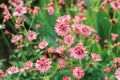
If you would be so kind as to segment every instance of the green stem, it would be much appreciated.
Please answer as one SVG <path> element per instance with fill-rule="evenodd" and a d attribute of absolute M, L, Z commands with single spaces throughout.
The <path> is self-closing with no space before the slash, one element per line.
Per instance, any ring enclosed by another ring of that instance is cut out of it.
<path fill-rule="evenodd" d="M 32 19 L 29 29 L 30 30 L 33 24 L 35 17 L 35 15 L 32 15 Z"/>
<path fill-rule="evenodd" d="M 8 48 L 11 48 L 8 42 L 8 41 L 5 36 L 3 31 L 1 30 L 3 38 L 4 38 L 6 45 L 7 43 Z"/>
<path fill-rule="evenodd" d="M 59 66 L 57 64 L 57 66 L 53 73 L 49 76 L 47 77 L 50 78 L 54 75 L 57 70 Z"/>
<path fill-rule="evenodd" d="M 21 74 L 19 72 L 17 79 L 15 80 L 19 80 L 19 78 Z"/>

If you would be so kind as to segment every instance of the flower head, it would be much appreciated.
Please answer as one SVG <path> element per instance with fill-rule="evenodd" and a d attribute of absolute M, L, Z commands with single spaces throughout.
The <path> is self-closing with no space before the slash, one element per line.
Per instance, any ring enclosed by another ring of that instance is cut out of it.
<path fill-rule="evenodd" d="M 94 61 L 101 61 L 101 58 L 99 54 L 92 53 L 91 56 Z"/>
<path fill-rule="evenodd" d="M 71 78 L 66 76 L 65 76 L 64 75 L 63 80 L 71 80 Z"/>
<path fill-rule="evenodd" d="M 43 49 L 48 46 L 48 42 L 47 41 L 43 41 L 39 43 L 38 46 L 40 49 Z"/>
<path fill-rule="evenodd" d="M 120 68 L 119 68 L 115 71 L 115 75 L 117 76 L 115 76 L 117 80 L 120 80 Z"/>
<path fill-rule="evenodd" d="M 73 70 L 73 76 L 79 80 L 83 78 L 85 74 L 83 69 L 80 67 L 75 67 Z"/>
<path fill-rule="evenodd" d="M 35 40 L 37 36 L 35 32 L 34 31 L 30 31 L 28 34 L 28 40 L 30 41 Z"/>
<path fill-rule="evenodd" d="M 27 12 L 25 7 L 17 6 L 19 7 L 16 7 L 14 12 L 13 15 L 16 16 L 20 17 L 21 16 Z"/>
<path fill-rule="evenodd" d="M 36 61 L 35 66 L 36 69 L 43 73 L 47 72 L 51 67 L 51 63 L 53 63 L 48 59 L 44 57 L 40 58 L 40 59 Z"/>
<path fill-rule="evenodd" d="M 24 68 L 27 69 L 31 68 L 33 64 L 31 61 L 27 61 L 24 65 Z"/>
<path fill-rule="evenodd" d="M 59 59 L 58 61 L 59 67 L 60 70 L 66 67 L 66 63 L 63 59 Z"/>
<path fill-rule="evenodd" d="M 7 70 L 8 75 L 9 74 L 13 74 L 19 72 L 19 71 L 18 67 L 14 66 L 11 67 L 10 66 Z"/>

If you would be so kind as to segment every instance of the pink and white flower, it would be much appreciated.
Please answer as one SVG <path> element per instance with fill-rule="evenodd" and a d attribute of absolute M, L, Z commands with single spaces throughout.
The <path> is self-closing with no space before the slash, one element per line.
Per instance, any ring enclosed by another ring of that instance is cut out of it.
<path fill-rule="evenodd" d="M 101 58 L 99 54 L 92 53 L 91 56 L 94 61 L 101 61 Z"/>
<path fill-rule="evenodd" d="M 87 56 L 86 51 L 83 45 L 81 43 L 79 44 L 78 44 L 74 47 L 76 48 L 70 48 L 69 50 L 71 58 L 72 57 L 78 60 L 81 60 Z"/>
<path fill-rule="evenodd" d="M 11 66 L 13 67 L 9 67 L 7 70 L 7 73 L 10 74 L 18 73 L 19 71 L 18 67 L 14 66 Z"/>
<path fill-rule="evenodd" d="M 71 80 L 71 78 L 66 76 L 63 76 L 63 80 Z"/>
<path fill-rule="evenodd" d="M 85 74 L 83 69 L 80 67 L 76 67 L 71 71 L 73 72 L 73 76 L 79 80 L 83 78 Z"/>
<path fill-rule="evenodd" d="M 59 59 L 58 62 L 60 71 L 61 70 L 65 68 L 67 64 L 66 63 L 63 59 Z"/>
<path fill-rule="evenodd" d="M 33 64 L 31 61 L 27 61 L 24 65 L 24 69 L 26 70 L 31 68 Z"/>
<path fill-rule="evenodd" d="M 30 41 L 35 40 L 37 36 L 35 32 L 34 31 L 30 31 L 28 34 L 28 40 Z"/>
<path fill-rule="evenodd" d="M 14 12 L 13 15 L 16 16 L 20 17 L 21 16 L 27 12 L 25 7 L 19 6 L 17 7 L 16 7 Z"/>
<path fill-rule="evenodd" d="M 47 72 L 51 67 L 51 63 L 53 63 L 48 59 L 44 57 L 40 58 L 40 59 L 36 61 L 35 66 L 36 69 L 43 73 Z"/>
<path fill-rule="evenodd" d="M 68 45 L 69 46 L 70 46 L 74 43 L 74 39 L 73 36 L 69 35 L 68 35 L 64 37 L 64 43 Z"/>
<path fill-rule="evenodd" d="M 47 41 L 43 41 L 39 43 L 38 46 L 40 49 L 43 49 L 48 46 L 48 42 Z"/>
<path fill-rule="evenodd" d="M 115 71 L 115 75 L 117 76 L 115 76 L 117 80 L 120 80 L 120 68 L 119 68 Z"/>

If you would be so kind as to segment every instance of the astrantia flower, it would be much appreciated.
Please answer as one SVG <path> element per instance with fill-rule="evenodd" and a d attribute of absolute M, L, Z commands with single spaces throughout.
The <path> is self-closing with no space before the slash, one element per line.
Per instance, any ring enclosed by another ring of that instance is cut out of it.
<path fill-rule="evenodd" d="M 56 48 L 55 52 L 59 53 L 61 57 L 62 56 L 64 55 L 64 47 L 60 46 Z"/>
<path fill-rule="evenodd" d="M 120 68 L 118 68 L 115 73 L 116 76 L 115 76 L 117 80 L 120 80 Z"/>
<path fill-rule="evenodd" d="M 65 3 L 65 1 L 64 0 L 60 0 L 58 1 L 60 5 L 61 4 L 64 5 Z"/>
<path fill-rule="evenodd" d="M 106 73 L 110 73 L 110 70 L 112 70 L 108 67 L 104 69 L 105 74 Z"/>
<path fill-rule="evenodd" d="M 64 37 L 64 43 L 68 45 L 69 46 L 70 46 L 74 43 L 74 39 L 73 36 L 69 35 L 68 35 Z"/>
<path fill-rule="evenodd" d="M 101 58 L 99 54 L 92 53 L 91 56 L 94 61 L 101 61 Z"/>
<path fill-rule="evenodd" d="M 22 39 L 23 36 L 21 35 L 14 35 L 11 40 L 11 42 L 15 44 L 16 46 L 19 42 L 21 38 Z"/>
<path fill-rule="evenodd" d="M 43 41 L 39 43 L 38 47 L 41 49 L 43 49 L 48 46 L 48 42 L 47 41 Z"/>
<path fill-rule="evenodd" d="M 59 59 L 58 61 L 59 67 L 60 70 L 64 69 L 66 67 L 66 63 L 63 59 Z"/>
<path fill-rule="evenodd" d="M 37 36 L 35 32 L 34 31 L 30 31 L 28 34 L 28 40 L 30 41 L 35 40 Z"/>
<path fill-rule="evenodd" d="M 111 40 L 114 41 L 117 39 L 118 35 L 119 34 L 113 33 L 111 33 Z"/>
<path fill-rule="evenodd" d="M 9 74 L 13 74 L 19 72 L 19 71 L 18 67 L 14 66 L 11 67 L 10 66 L 7 70 L 8 75 Z"/>
<path fill-rule="evenodd" d="M 99 35 L 95 34 L 93 36 L 97 43 L 98 42 L 102 39 L 101 38 Z"/>
<path fill-rule="evenodd" d="M 19 16 L 19 17 L 26 13 L 27 12 L 25 7 L 17 6 L 19 7 L 16 7 L 14 12 L 13 15 L 15 16 Z"/>
<path fill-rule="evenodd" d="M 77 14 L 73 20 L 75 22 L 79 22 L 85 20 L 86 18 L 84 14 L 78 14 L 78 16 Z"/>
<path fill-rule="evenodd" d="M 51 63 L 53 63 L 48 59 L 44 57 L 40 58 L 40 59 L 36 61 L 35 66 L 36 69 L 43 73 L 47 72 L 51 67 Z"/>
<path fill-rule="evenodd" d="M 73 76 L 79 80 L 83 78 L 85 74 L 83 69 L 80 67 L 76 67 L 72 70 L 73 72 Z"/>
<path fill-rule="evenodd" d="M 20 68 L 20 73 L 23 73 L 25 70 L 25 68 Z"/>
<path fill-rule="evenodd" d="M 54 7 L 52 6 L 50 6 L 47 8 L 49 15 L 52 15 L 54 12 Z"/>
<path fill-rule="evenodd" d="M 62 80 L 71 80 L 71 78 L 66 76 L 64 76 Z"/>
<path fill-rule="evenodd" d="M 120 57 L 118 57 L 114 59 L 113 62 L 116 63 L 120 63 Z"/>
<path fill-rule="evenodd" d="M 103 80 L 108 80 L 108 77 L 106 76 L 104 76 Z"/>
<path fill-rule="evenodd" d="M 38 14 L 38 10 L 41 9 L 39 7 L 35 6 L 33 10 L 33 14 Z"/>
<path fill-rule="evenodd" d="M 21 0 L 9 0 L 9 2 L 12 6 L 16 7 L 19 6 L 23 6 L 23 1 Z"/>
<path fill-rule="evenodd" d="M 78 60 L 81 60 L 87 56 L 86 51 L 83 45 L 80 43 L 81 44 L 76 44 L 78 45 L 74 48 L 72 48 L 68 51 L 70 52 L 70 56 Z"/>
<path fill-rule="evenodd" d="M 4 17 L 3 23 L 4 22 L 5 22 L 10 19 L 10 15 L 11 16 L 9 11 L 6 7 L 3 13 Z"/>
<path fill-rule="evenodd" d="M 118 1 L 114 1 L 110 3 L 110 4 L 113 9 L 113 10 L 117 10 L 120 9 L 120 3 Z"/>
<path fill-rule="evenodd" d="M 0 78 L 4 78 L 5 76 L 5 74 L 1 68 L 0 70 Z"/>
<path fill-rule="evenodd" d="M 31 68 L 33 64 L 31 61 L 27 61 L 24 65 L 24 68 L 27 69 Z"/>
<path fill-rule="evenodd" d="M 55 30 L 56 32 L 59 36 L 63 36 L 67 35 L 70 30 L 69 26 L 67 24 L 61 23 L 63 24 L 59 23 L 61 24 L 56 24 Z"/>
<path fill-rule="evenodd" d="M 91 31 L 90 27 L 85 25 L 81 25 L 80 29 L 80 33 L 84 35 L 84 36 L 88 38 L 90 36 L 91 32 Z"/>
<path fill-rule="evenodd" d="M 63 23 L 68 25 L 70 22 L 70 15 L 63 15 L 65 16 L 60 16 L 57 20 L 56 19 L 57 23 Z"/>

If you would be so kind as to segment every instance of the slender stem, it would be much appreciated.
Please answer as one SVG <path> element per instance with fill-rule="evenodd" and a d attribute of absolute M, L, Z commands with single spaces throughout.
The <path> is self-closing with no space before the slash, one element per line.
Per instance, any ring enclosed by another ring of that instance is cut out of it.
<path fill-rule="evenodd" d="M 32 15 L 32 19 L 29 29 L 30 30 L 33 24 L 35 17 L 35 15 Z"/>
<path fill-rule="evenodd" d="M 8 48 L 10 48 L 10 46 L 7 39 L 6 38 L 2 30 L 1 30 L 3 38 L 4 38 L 6 45 L 7 43 Z"/>
<path fill-rule="evenodd" d="M 19 80 L 19 78 L 21 74 L 22 73 L 19 73 L 17 79 L 15 80 Z"/>

